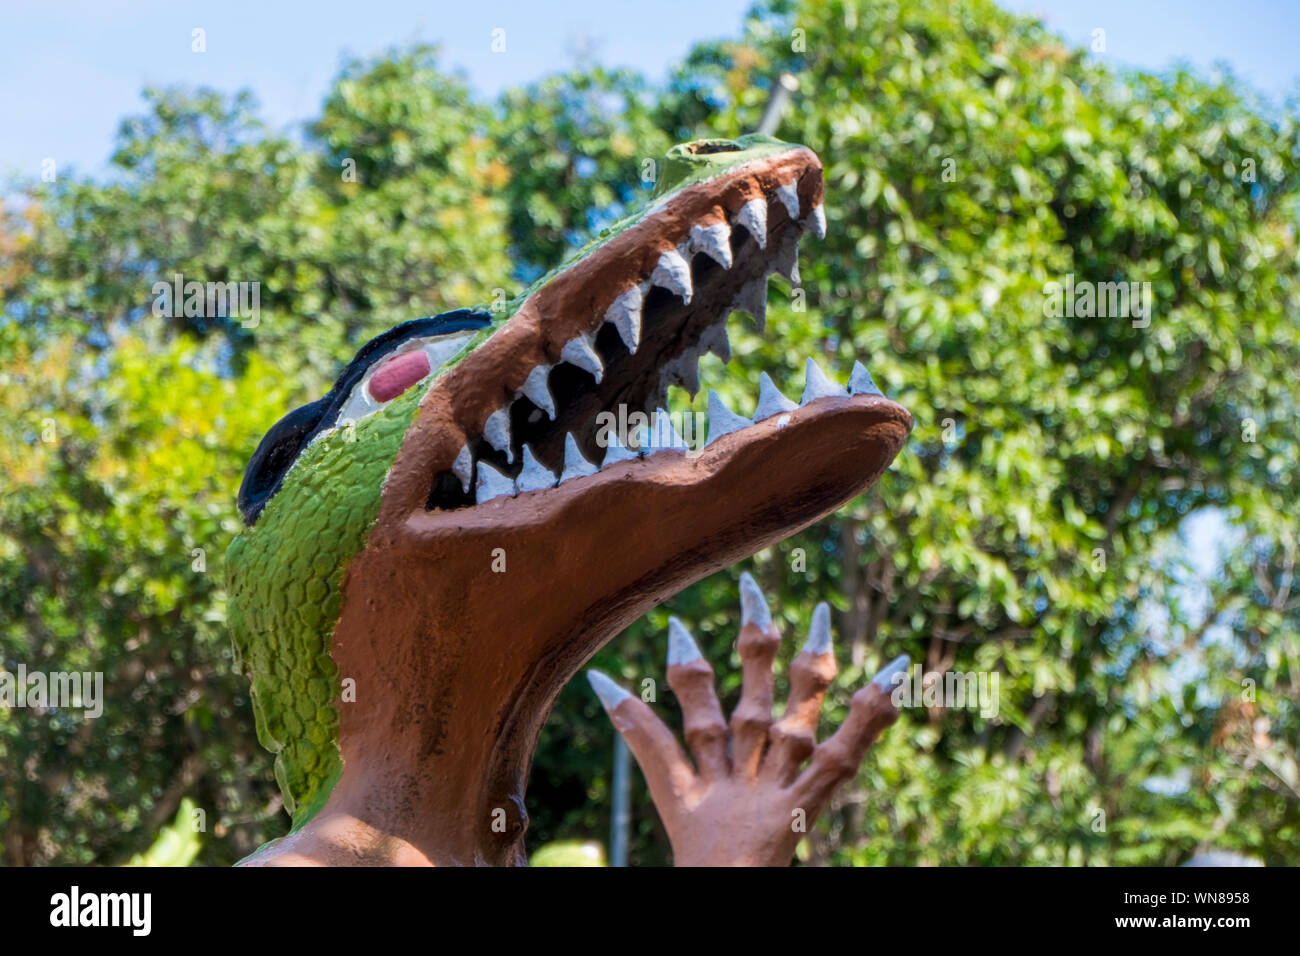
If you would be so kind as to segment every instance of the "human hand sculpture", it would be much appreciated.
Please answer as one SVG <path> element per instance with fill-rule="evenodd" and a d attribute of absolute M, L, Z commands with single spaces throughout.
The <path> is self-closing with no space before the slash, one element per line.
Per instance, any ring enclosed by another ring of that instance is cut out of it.
<path fill-rule="evenodd" d="M 653 801 L 667 830 L 677 866 L 785 866 L 791 861 L 800 837 L 826 806 L 834 789 L 855 775 L 869 747 L 899 715 L 889 696 L 895 675 L 911 664 L 906 654 L 893 660 L 865 687 L 854 693 L 848 718 L 834 734 L 818 745 L 815 733 L 824 696 L 837 672 L 831 640 L 829 608 L 824 602 L 815 609 L 808 639 L 790 666 L 790 696 L 781 719 L 773 721 L 773 663 L 780 639 L 763 596 L 750 574 L 741 575 L 742 623 L 737 645 L 743 670 L 742 698 L 727 726 L 714 689 L 714 674 L 686 627 L 676 617 L 670 620 L 667 681 L 683 706 L 685 736 L 696 766 L 694 770 L 673 733 L 648 705 L 597 670 L 587 672 L 591 685 L 646 776 Z"/>

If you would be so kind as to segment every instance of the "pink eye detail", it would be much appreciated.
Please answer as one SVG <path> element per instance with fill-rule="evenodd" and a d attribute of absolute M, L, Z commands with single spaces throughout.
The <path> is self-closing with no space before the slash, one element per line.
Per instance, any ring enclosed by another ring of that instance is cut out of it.
<path fill-rule="evenodd" d="M 396 357 L 384 364 L 369 380 L 369 391 L 375 400 L 385 402 L 400 395 L 413 385 L 428 375 L 431 369 L 428 357 L 423 351 L 414 351 Z"/>

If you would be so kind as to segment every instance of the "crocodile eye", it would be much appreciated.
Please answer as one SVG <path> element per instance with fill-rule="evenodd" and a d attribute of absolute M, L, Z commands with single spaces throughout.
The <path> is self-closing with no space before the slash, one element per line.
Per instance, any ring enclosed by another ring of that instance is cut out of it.
<path fill-rule="evenodd" d="M 393 351 L 372 361 L 352 384 L 337 413 L 325 424 L 338 426 L 350 421 L 356 422 L 372 414 L 439 369 L 462 351 L 476 333 L 478 329 L 467 329 L 440 335 L 411 337 Z"/>
<path fill-rule="evenodd" d="M 326 409 L 323 399 L 293 410 L 273 426 L 262 439 L 247 465 L 238 495 L 238 506 L 247 525 L 253 524 L 267 502 L 279 488 L 281 480 L 308 442 L 310 436 L 318 430 Z"/>
<path fill-rule="evenodd" d="M 377 401 L 384 402 L 396 397 L 432 372 L 428 355 L 423 350 L 404 354 L 383 363 L 370 379 L 369 384 L 370 395 Z"/>
<path fill-rule="evenodd" d="M 742 151 L 742 145 L 730 140 L 713 139 L 696 141 L 685 146 L 685 151 L 694 155 L 706 155 L 720 153 Z"/>

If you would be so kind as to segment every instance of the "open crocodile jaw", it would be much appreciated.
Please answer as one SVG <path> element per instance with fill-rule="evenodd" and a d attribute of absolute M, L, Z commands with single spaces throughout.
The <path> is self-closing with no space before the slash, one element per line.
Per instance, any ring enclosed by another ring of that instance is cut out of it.
<path fill-rule="evenodd" d="M 348 568 L 345 604 L 331 651 L 343 675 L 382 692 L 366 709 L 342 707 L 340 736 L 345 768 L 339 791 L 370 807 L 380 795 L 367 789 L 358 773 L 385 779 L 384 799 L 429 804 L 429 788 L 439 792 L 440 829 L 477 834 L 473 845 L 442 850 L 460 862 L 518 862 L 522 855 L 523 789 L 538 734 L 558 691 L 604 642 L 682 588 L 811 524 L 871 486 L 897 453 L 913 425 L 909 412 L 877 394 L 830 394 L 711 440 L 699 456 L 668 449 L 610 462 L 595 473 L 522 494 L 514 485 L 524 446 L 556 478 L 566 466 L 564 434 L 571 431 L 584 457 L 596 457 L 594 415 L 619 403 L 652 411 L 676 365 L 678 378 L 692 373 L 700 342 L 740 298 L 753 306 L 753 283 L 763 283 L 781 256 L 786 270 L 800 229 L 817 223 L 822 195 L 821 166 L 812 152 L 797 147 L 687 188 L 539 289 L 509 322 L 432 386 L 386 482 L 380 514 L 369 544 Z M 730 224 L 731 265 L 725 267 L 704 251 L 681 257 L 691 262 L 690 304 L 653 286 L 681 280 L 663 272 L 664 254 L 694 252 L 691 226 Z M 508 492 L 474 504 L 450 494 L 449 507 L 431 507 L 430 482 L 445 490 L 451 474 L 463 478 L 466 449 L 494 490 L 485 462 L 511 484 Z M 616 300 L 634 288 L 642 289 L 641 336 L 630 351 Z M 736 219 L 755 198 L 767 205 L 765 249 Z M 540 366 L 551 366 L 555 422 L 536 413 L 545 402 L 528 379 Z M 590 363 L 590 351 L 604 368 L 575 390 L 571 358 Z M 436 779 L 439 766 L 455 766 L 459 780 Z M 506 827 L 493 827 L 493 812 L 505 813 Z"/>

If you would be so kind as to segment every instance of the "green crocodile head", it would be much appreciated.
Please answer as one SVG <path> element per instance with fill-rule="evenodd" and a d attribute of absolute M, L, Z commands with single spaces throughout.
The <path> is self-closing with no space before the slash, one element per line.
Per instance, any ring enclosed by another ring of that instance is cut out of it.
<path fill-rule="evenodd" d="M 265 437 L 250 461 L 238 499 L 247 526 L 227 552 L 228 614 L 237 653 L 250 677 L 259 740 L 276 754 L 276 775 L 296 829 L 317 813 L 342 773 L 339 710 L 349 691 L 338 666 L 340 616 L 390 621 L 422 617 L 410 594 L 459 606 L 463 597 L 448 586 L 464 581 L 465 602 L 548 604 L 543 618 L 557 635 L 531 643 L 522 637 L 506 652 L 536 659 L 513 663 L 520 677 L 502 681 L 515 709 L 499 723 L 519 722 L 517 701 L 534 701 L 543 716 L 557 687 L 612 633 L 686 584 L 765 547 L 820 517 L 869 485 L 894 456 L 912 422 L 904 410 L 883 399 L 860 364 L 845 388 L 809 365 L 802 403 L 788 401 L 765 375 L 750 419 L 710 400 L 708 447 L 687 448 L 680 435 L 692 421 L 660 414 L 669 385 L 697 391 L 697 361 L 706 349 L 728 357 L 727 321 L 733 310 L 746 312 L 763 328 L 768 275 L 777 272 L 798 283 L 797 242 L 805 232 L 824 235 L 821 164 L 810 150 L 758 135 L 677 145 L 661 163 L 658 189 L 646 207 L 614 225 L 504 308 L 460 311 L 398 325 L 364 346 L 323 398 L 287 414 Z M 536 556 L 524 583 L 488 573 L 487 551 Z M 364 575 L 358 555 L 402 551 L 407 557 Z"/>

